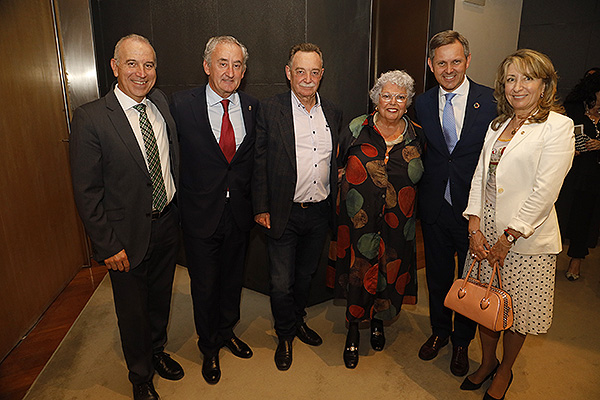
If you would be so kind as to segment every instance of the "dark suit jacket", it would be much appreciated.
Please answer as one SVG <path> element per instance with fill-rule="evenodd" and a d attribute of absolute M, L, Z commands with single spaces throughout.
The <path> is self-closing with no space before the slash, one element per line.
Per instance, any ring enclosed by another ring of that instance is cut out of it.
<path fill-rule="evenodd" d="M 147 251 L 150 239 L 152 202 L 152 183 L 143 155 L 126 116 L 113 91 L 102 98 L 79 107 L 74 113 L 70 143 L 70 157 L 75 201 L 80 215 L 94 248 L 94 258 L 101 262 L 125 248 L 132 269 L 140 264 Z M 167 99 L 163 92 L 154 88 L 147 96 L 158 108 L 166 122 L 170 153 L 171 171 L 176 184 L 178 180 L 179 155 L 175 124 L 169 111 Z"/>
<path fill-rule="evenodd" d="M 439 114 L 438 98 L 439 86 L 434 87 L 416 98 L 415 103 L 416 120 L 422 126 L 427 142 L 427 147 L 422 157 L 424 165 L 424 173 L 419 185 L 419 208 L 420 218 L 427 223 L 435 222 L 439 214 L 444 198 L 446 183 L 449 177 L 451 181 L 451 194 L 454 214 L 458 220 L 462 219 L 462 213 L 466 208 L 472 177 L 476 167 L 489 124 L 497 115 L 496 106 L 492 89 L 478 84 L 470 80 L 470 85 L 464 121 L 459 141 L 451 154 L 449 153 L 442 130 Z"/>
<path fill-rule="evenodd" d="M 257 118 L 255 164 L 254 170 L 252 194 L 254 214 L 270 212 L 271 229 L 263 229 L 266 234 L 276 239 L 282 235 L 289 218 L 295 192 L 297 173 L 294 129 L 290 91 L 267 99 L 261 102 L 260 108 Z M 334 218 L 337 187 L 337 171 L 336 154 L 340 129 L 342 121 L 342 113 L 330 102 L 320 96 L 322 108 L 332 136 L 332 147 L 333 151 L 330 168 L 330 180 L 332 211 L 332 218 Z"/>
<path fill-rule="evenodd" d="M 249 231 L 254 225 L 250 190 L 253 165 L 255 134 L 255 121 L 258 108 L 258 100 L 242 92 L 238 92 L 240 97 L 246 133 L 230 164 L 225 157 L 211 129 L 206 102 L 206 86 L 176 93 L 172 97 L 171 111 L 176 122 L 179 136 L 181 151 L 181 175 L 179 195 L 179 203 L 184 233 L 204 239 L 214 234 L 224 209 L 227 189 L 229 187 L 231 211 L 240 230 Z"/>

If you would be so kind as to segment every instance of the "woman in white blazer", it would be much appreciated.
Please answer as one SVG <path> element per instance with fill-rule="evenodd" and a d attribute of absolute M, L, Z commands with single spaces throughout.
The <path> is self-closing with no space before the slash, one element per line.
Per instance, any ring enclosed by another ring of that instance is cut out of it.
<path fill-rule="evenodd" d="M 460 388 L 464 390 L 478 390 L 487 379 L 494 379 L 483 399 L 503 399 L 513 379 L 512 367 L 527 335 L 545 333 L 551 324 L 552 316 L 556 256 L 561 250 L 561 241 L 556 213 L 554 206 L 564 179 L 571 165 L 574 152 L 573 121 L 560 114 L 563 110 L 556 100 L 557 75 L 549 57 L 533 50 L 523 49 L 507 57 L 499 67 L 496 78 L 494 95 L 498 103 L 498 116 L 490 125 L 472 182 L 467 208 L 463 214 L 469 220 L 470 254 L 467 263 L 475 259 L 482 262 L 483 280 L 490 278 L 492 264 L 499 263 L 503 287 L 512 296 L 514 319 L 512 327 L 504 332 L 502 361 L 496 359 L 496 349 L 500 334 L 479 325 L 482 348 L 482 364 L 476 372 L 466 377 Z"/>

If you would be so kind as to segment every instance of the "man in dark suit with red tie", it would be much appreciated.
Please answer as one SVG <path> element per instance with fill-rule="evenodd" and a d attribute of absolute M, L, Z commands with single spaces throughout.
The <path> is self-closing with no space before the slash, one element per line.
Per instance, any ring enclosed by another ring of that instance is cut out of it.
<path fill-rule="evenodd" d="M 450 366 L 453 375 L 462 376 L 469 372 L 468 347 L 475 334 L 476 323 L 459 314 L 455 314 L 443 304 L 457 271 L 461 277 L 469 244 L 467 220 L 461 216 L 466 207 L 473 174 L 477 164 L 488 126 L 497 113 L 492 89 L 478 84 L 467 78 L 466 73 L 471 60 L 468 41 L 457 31 L 442 31 L 430 39 L 428 64 L 439 84 L 415 99 L 416 120 L 421 124 L 427 140 L 427 149 L 422 158 L 424 165 L 424 174 L 419 184 L 419 209 L 425 249 L 426 273 L 429 295 L 429 305 L 432 334 L 419 350 L 419 357 L 428 361 L 436 357 L 440 349 L 452 339 L 453 351 Z"/>
<path fill-rule="evenodd" d="M 205 48 L 203 65 L 209 85 L 173 94 L 171 111 L 178 127 L 181 151 L 180 204 L 185 252 L 191 282 L 194 316 L 199 348 L 203 355 L 202 375 L 209 384 L 215 384 L 220 380 L 219 349 L 225 345 L 237 357 L 250 358 L 253 354 L 250 348 L 234 334 L 233 329 L 240 317 L 240 301 L 245 257 L 249 239 L 249 232 L 254 224 L 250 193 L 253 164 L 255 133 L 255 118 L 259 100 L 237 90 L 245 73 L 248 54 L 246 47 L 230 35 L 210 38 Z"/>

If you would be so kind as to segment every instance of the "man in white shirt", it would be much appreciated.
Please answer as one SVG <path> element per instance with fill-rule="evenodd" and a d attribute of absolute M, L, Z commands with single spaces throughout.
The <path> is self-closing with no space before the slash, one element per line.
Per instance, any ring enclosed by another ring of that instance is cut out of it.
<path fill-rule="evenodd" d="M 186 261 L 190 278 L 196 331 L 198 335 L 198 346 L 203 355 L 202 375 L 208 384 L 216 384 L 220 378 L 219 349 L 225 346 L 237 357 L 250 358 L 253 354 L 250 348 L 234 334 L 233 329 L 240 319 L 240 303 L 244 266 L 250 230 L 254 225 L 251 202 L 250 185 L 254 155 L 255 121 L 259 100 L 237 90 L 245 73 L 248 54 L 246 47 L 232 36 L 218 36 L 210 39 L 205 46 L 203 68 L 208 77 L 207 85 L 173 94 L 171 110 L 178 128 L 181 150 L 181 192 L 179 196 Z"/>
<path fill-rule="evenodd" d="M 317 91 L 324 72 L 322 54 L 318 46 L 310 43 L 302 43 L 292 47 L 285 71 L 291 87 L 290 91 L 262 101 L 257 118 L 256 148 L 252 192 L 255 221 L 264 228 L 267 239 L 271 284 L 270 294 L 272 310 L 279 342 L 275 355 L 275 362 L 278 370 L 288 370 L 292 362 L 292 341 L 296 336 L 305 343 L 318 347 L 322 342 L 320 336 L 306 325 L 304 318 L 311 280 L 318 266 L 329 224 L 333 221 L 337 183 L 336 152 L 341 121 L 341 112 L 331 103 L 319 95 Z"/>
<path fill-rule="evenodd" d="M 428 64 L 439 85 L 418 96 L 415 101 L 416 119 L 423 128 L 427 141 L 427 149 L 422 158 L 424 165 L 424 174 L 419 184 L 419 213 L 424 240 L 426 268 L 432 334 L 419 350 L 419 357 L 428 361 L 436 357 L 440 349 L 452 339 L 453 349 L 450 368 L 453 375 L 462 376 L 469 372 L 468 347 L 475 334 L 476 323 L 459 314 L 455 314 L 443 305 L 444 299 L 452 284 L 457 271 L 461 277 L 469 244 L 467 223 L 462 214 L 466 207 L 471 181 L 489 124 L 496 115 L 496 108 L 492 89 L 473 82 L 465 75 L 471 61 L 468 40 L 457 31 L 442 31 L 430 39 Z"/>
<path fill-rule="evenodd" d="M 95 259 L 107 266 L 112 284 L 115 306 L 123 351 L 133 386 L 134 399 L 145 400 L 159 399 L 151 380 L 155 370 L 163 378 L 177 380 L 185 376 L 182 367 L 165 352 L 175 261 L 179 244 L 179 216 L 174 200 L 178 178 L 178 151 L 176 130 L 164 93 L 153 88 L 156 80 L 156 54 L 146 38 L 132 34 L 121 39 L 116 45 L 111 67 L 118 83 L 106 96 L 75 110 L 70 141 L 70 155 L 74 196 L 79 213 L 92 243 Z"/>

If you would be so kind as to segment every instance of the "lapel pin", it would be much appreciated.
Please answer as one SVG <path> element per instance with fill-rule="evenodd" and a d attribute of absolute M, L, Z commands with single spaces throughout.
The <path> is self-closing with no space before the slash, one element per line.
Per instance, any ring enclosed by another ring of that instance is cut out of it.
<path fill-rule="evenodd" d="M 252 107 L 250 104 L 248 107 L 249 111 L 253 110 L 252 109 Z"/>
<path fill-rule="evenodd" d="M 475 105 L 473 105 L 475 109 L 477 109 L 481 106 L 480 105 L 477 101 L 476 103 L 473 104 Z"/>

